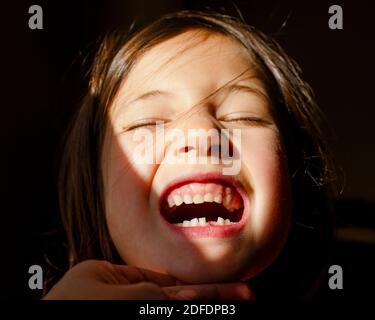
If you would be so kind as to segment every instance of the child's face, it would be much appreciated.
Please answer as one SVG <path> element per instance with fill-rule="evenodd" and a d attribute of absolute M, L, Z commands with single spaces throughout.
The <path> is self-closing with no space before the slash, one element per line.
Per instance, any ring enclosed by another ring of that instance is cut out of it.
<path fill-rule="evenodd" d="M 263 84 L 257 75 L 244 49 L 235 41 L 220 35 L 208 34 L 201 31 L 190 31 L 179 35 L 152 48 L 141 57 L 124 82 L 111 108 L 103 159 L 103 171 L 105 190 L 106 217 L 110 234 L 120 255 L 126 263 L 140 267 L 172 275 L 183 281 L 192 283 L 222 281 L 250 277 L 259 272 L 272 262 L 283 246 L 288 232 L 291 212 L 290 189 L 288 171 L 279 132 L 271 113 L 268 97 Z M 240 129 L 241 139 L 233 139 L 233 157 L 240 161 L 240 171 L 234 175 L 223 175 L 224 163 L 211 160 L 219 155 L 211 154 L 205 149 L 187 142 L 191 129 L 204 129 L 200 133 L 222 128 Z M 149 124 L 142 129 L 150 131 L 151 143 L 160 143 L 162 149 L 152 163 L 134 160 L 134 155 L 144 141 L 136 141 L 134 126 L 146 119 Z M 163 144 L 159 141 L 173 128 L 185 134 Z M 185 156 L 189 154 L 208 161 L 204 164 L 187 162 Z M 158 133 L 152 122 L 158 120 L 165 121 L 164 133 Z M 230 84 L 197 106 L 193 106 L 232 80 Z M 242 77 L 235 78 L 248 69 Z M 183 163 L 175 163 L 182 159 Z"/>

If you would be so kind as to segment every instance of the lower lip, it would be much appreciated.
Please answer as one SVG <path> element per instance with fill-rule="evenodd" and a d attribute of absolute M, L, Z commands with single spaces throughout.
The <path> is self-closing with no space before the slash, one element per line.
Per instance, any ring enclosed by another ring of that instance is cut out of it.
<path fill-rule="evenodd" d="M 239 234 L 246 224 L 249 214 L 249 204 L 244 201 L 244 208 L 241 220 L 233 224 L 227 225 L 217 225 L 209 222 L 205 226 L 183 227 L 175 225 L 170 223 L 163 217 L 162 219 L 167 226 L 167 227 L 180 236 L 187 238 L 227 238 Z"/>

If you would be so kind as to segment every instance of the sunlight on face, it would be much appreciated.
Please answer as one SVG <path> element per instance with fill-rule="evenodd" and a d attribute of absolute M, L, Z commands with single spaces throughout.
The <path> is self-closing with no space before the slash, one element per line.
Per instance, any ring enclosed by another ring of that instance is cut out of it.
<path fill-rule="evenodd" d="M 261 271 L 272 262 L 283 246 L 288 232 L 290 220 L 290 187 L 287 167 L 279 132 L 271 113 L 270 102 L 263 84 L 253 67 L 244 48 L 233 40 L 217 34 L 194 30 L 183 33 L 154 47 L 142 56 L 125 80 L 111 108 L 108 130 L 103 155 L 103 172 L 105 192 L 106 217 L 110 234 L 121 257 L 128 264 L 172 275 L 183 281 L 192 283 L 220 281 L 250 277 Z M 183 138 L 165 144 L 155 163 L 134 162 L 132 156 L 140 142 L 134 141 L 134 134 L 140 127 L 149 130 L 154 136 L 153 143 L 157 144 L 160 134 L 156 134 L 155 125 L 157 121 L 165 123 L 165 134 L 175 128 L 186 134 L 190 129 L 241 129 L 241 145 L 232 140 L 234 150 L 241 162 L 240 172 L 226 180 L 219 175 L 224 164 L 209 161 L 205 164 L 172 164 L 166 161 L 167 156 L 179 158 L 188 152 L 198 152 L 200 158 L 213 156 L 187 144 Z M 200 227 L 176 225 L 193 217 L 202 218 L 213 221 Z M 218 212 L 227 212 L 233 223 L 225 226 L 217 224 L 214 209 L 221 207 Z M 167 221 L 160 209 L 160 204 L 168 202 L 170 207 Z M 237 221 L 233 220 L 230 214 L 241 210 Z M 192 198 L 197 204 L 186 205 Z M 187 202 L 177 206 L 181 200 Z"/>

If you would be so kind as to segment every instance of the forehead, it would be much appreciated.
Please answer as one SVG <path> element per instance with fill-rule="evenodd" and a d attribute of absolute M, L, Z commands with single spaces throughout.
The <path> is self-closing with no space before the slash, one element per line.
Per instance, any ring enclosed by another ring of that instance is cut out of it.
<path fill-rule="evenodd" d="M 119 98 L 123 101 L 129 101 L 144 92 L 155 90 L 177 91 L 182 92 L 188 90 L 194 91 L 196 94 L 211 92 L 224 85 L 248 69 L 250 73 L 254 74 L 249 57 L 244 47 L 235 40 L 220 34 L 202 30 L 190 30 L 165 41 L 155 46 L 141 56 L 133 68 L 127 76 L 119 92 Z"/>

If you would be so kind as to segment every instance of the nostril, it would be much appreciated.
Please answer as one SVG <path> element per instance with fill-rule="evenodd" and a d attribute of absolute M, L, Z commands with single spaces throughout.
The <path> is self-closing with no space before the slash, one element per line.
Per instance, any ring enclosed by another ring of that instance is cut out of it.
<path fill-rule="evenodd" d="M 180 148 L 179 152 L 182 153 L 187 153 L 195 148 L 191 146 L 185 146 L 181 148 Z"/>
<path fill-rule="evenodd" d="M 221 157 L 225 158 L 229 157 L 233 157 L 234 152 L 232 143 L 229 142 L 228 145 L 215 144 L 210 146 L 207 153 L 208 156 L 221 158 Z"/>
<path fill-rule="evenodd" d="M 211 145 L 208 150 L 207 155 L 212 157 L 216 157 L 220 158 L 221 146 L 218 144 L 213 144 L 215 145 Z"/>

